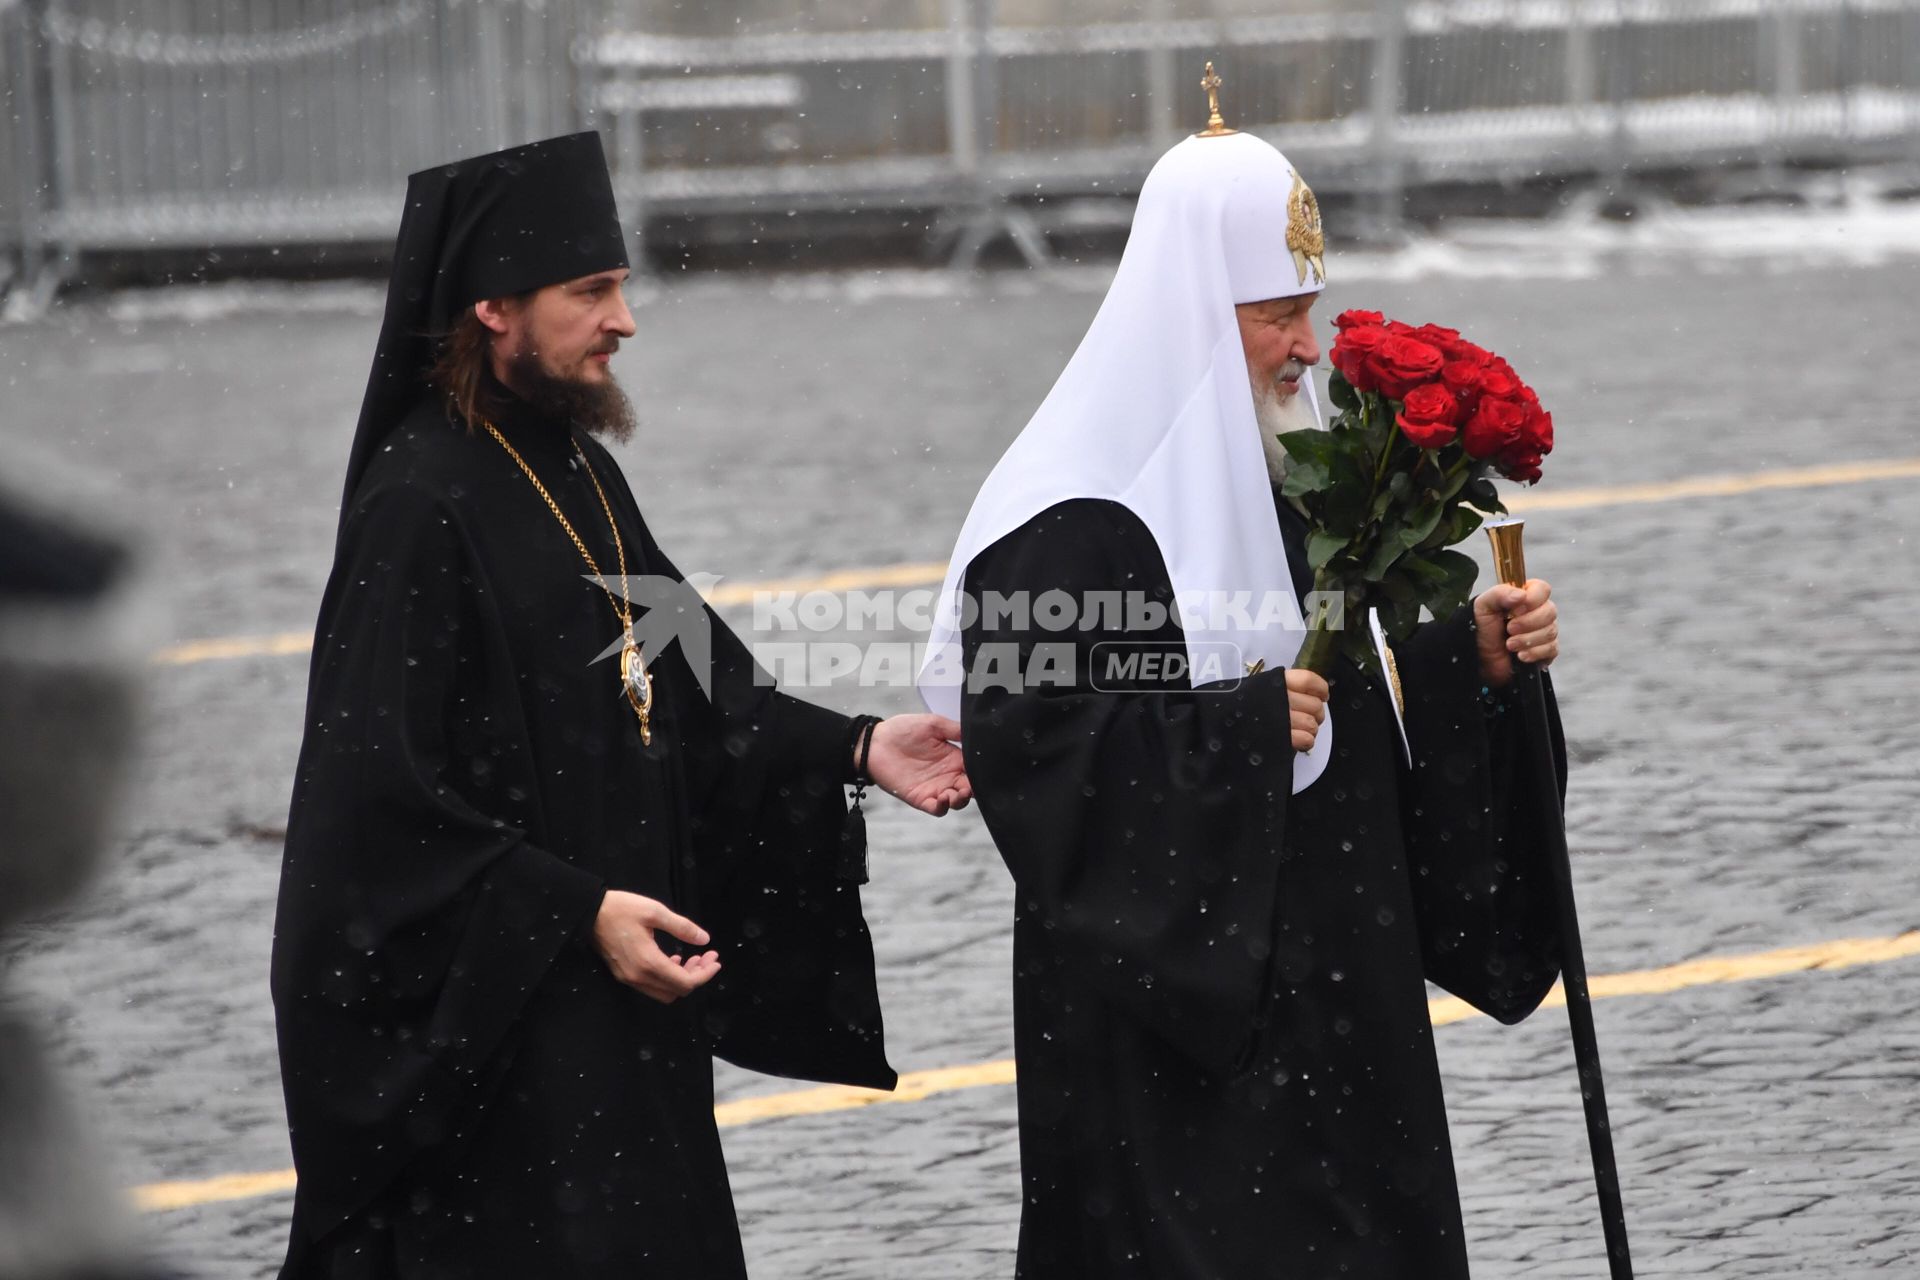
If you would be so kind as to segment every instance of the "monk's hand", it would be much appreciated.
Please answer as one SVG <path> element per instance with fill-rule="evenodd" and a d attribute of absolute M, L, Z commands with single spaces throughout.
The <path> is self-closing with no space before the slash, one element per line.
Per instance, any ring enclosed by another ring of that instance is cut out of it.
<path fill-rule="evenodd" d="M 1330 691 L 1325 678 L 1305 668 L 1288 668 L 1285 675 L 1291 718 L 1292 745 L 1297 752 L 1305 753 L 1313 747 L 1319 727 L 1326 720 L 1326 706 Z"/>
<path fill-rule="evenodd" d="M 708 982 L 721 968 L 717 952 L 709 951 L 689 956 L 669 956 L 656 942 L 655 931 L 664 932 L 685 943 L 703 947 L 710 939 L 706 931 L 654 899 L 625 891 L 609 890 L 605 894 L 594 924 L 594 943 L 616 979 L 657 1001 L 670 1004 Z"/>
<path fill-rule="evenodd" d="M 1550 600 L 1551 588 L 1545 580 L 1529 579 L 1522 588 L 1500 583 L 1483 592 L 1474 600 L 1474 621 L 1481 679 L 1492 688 L 1504 687 L 1512 680 L 1514 659 L 1539 667 L 1547 667 L 1558 655 L 1557 606 Z"/>
<path fill-rule="evenodd" d="M 960 738 L 961 726 L 949 718 L 928 714 L 910 714 L 885 718 L 873 731 L 867 769 L 875 784 L 912 807 L 936 817 L 966 806 L 972 795 L 960 748 L 954 744 Z"/>

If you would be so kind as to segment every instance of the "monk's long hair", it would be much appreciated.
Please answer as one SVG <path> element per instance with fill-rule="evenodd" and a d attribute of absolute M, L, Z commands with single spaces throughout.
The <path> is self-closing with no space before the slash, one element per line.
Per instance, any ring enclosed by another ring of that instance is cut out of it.
<path fill-rule="evenodd" d="M 466 307 L 451 330 L 437 339 L 434 362 L 427 373 L 427 383 L 442 395 L 450 415 L 471 430 L 492 410 L 487 403 L 488 377 L 494 334 L 480 320 L 472 307 Z M 503 305 L 510 308 L 522 305 L 533 295 L 527 293 L 503 299 Z"/>
<path fill-rule="evenodd" d="M 503 390 L 491 374 L 494 335 L 468 307 L 449 332 L 437 339 L 434 361 L 427 374 L 427 383 L 442 396 L 448 415 L 472 433 L 482 422 L 501 416 Z M 573 382 L 549 374 L 531 352 L 520 352 L 507 359 L 515 395 L 547 413 L 569 419 L 591 432 L 621 443 L 631 438 L 636 428 L 634 408 L 623 390 L 611 379 L 597 386 Z M 505 310 L 525 306 L 534 294 L 527 293 L 500 300 Z"/>

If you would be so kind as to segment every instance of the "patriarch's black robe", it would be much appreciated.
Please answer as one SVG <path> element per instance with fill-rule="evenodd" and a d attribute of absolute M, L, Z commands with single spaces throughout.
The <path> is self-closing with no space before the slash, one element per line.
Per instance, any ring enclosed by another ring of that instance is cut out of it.
<path fill-rule="evenodd" d="M 849 722 L 757 683 L 747 650 L 711 613 L 713 696 L 701 692 L 680 642 L 654 655 L 653 745 L 644 746 L 611 659 L 594 660 L 618 633 L 613 611 L 568 537 L 504 449 L 425 404 L 397 426 L 370 462 L 349 503 L 316 637 L 305 735 L 290 814 L 272 965 L 282 1067 L 299 1182 L 285 1277 L 739 1277 L 745 1268 L 712 1108 L 711 1054 L 772 1073 L 889 1088 L 871 950 L 855 887 L 836 877 Z M 615 546 L 589 475 L 573 461 L 578 438 L 605 488 L 624 541 L 629 575 L 681 576 L 653 541 L 616 463 L 592 437 L 521 407 L 498 421 L 617 586 Z M 615 981 L 591 944 L 592 919 L 609 888 L 653 896 L 709 929 L 724 971 L 706 990 L 662 1005 Z"/>
<path fill-rule="evenodd" d="M 971 670 L 985 642 L 1019 645 L 1024 661 L 1038 643 L 1074 645 L 1073 685 L 1015 691 L 985 683 L 963 701 L 965 761 L 987 823 L 1015 879 L 1014 991 L 1023 1199 L 1017 1275 L 1033 1280 L 1333 1280 L 1450 1280 L 1467 1275 L 1467 1258 L 1424 982 L 1428 978 L 1504 1022 L 1526 1016 L 1558 975 L 1548 872 L 1528 836 L 1536 802 L 1516 782 L 1524 726 L 1482 695 L 1468 610 L 1396 647 L 1414 763 L 1409 770 L 1386 692 L 1344 660 L 1333 681 L 1331 761 L 1315 784 L 1291 795 L 1290 720 L 1282 670 L 1197 692 L 1183 681 L 1091 688 L 1096 644 L 1124 638 L 1171 656 L 1185 652 L 1177 617 L 1152 633 L 968 628 L 963 647 Z M 1150 531 L 1122 504 L 1078 499 L 1052 507 L 978 556 L 966 577 L 969 592 L 1128 592 L 1171 602 L 1168 574 Z M 1305 565 L 1299 517 L 1281 511 L 1293 564 Z"/>

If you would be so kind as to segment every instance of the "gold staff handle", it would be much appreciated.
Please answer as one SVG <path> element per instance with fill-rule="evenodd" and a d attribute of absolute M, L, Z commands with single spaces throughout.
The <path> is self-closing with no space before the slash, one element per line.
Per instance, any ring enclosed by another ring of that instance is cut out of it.
<path fill-rule="evenodd" d="M 1491 544 L 1496 576 L 1505 584 L 1522 588 L 1527 580 L 1523 547 L 1524 519 L 1509 519 L 1485 526 Z"/>

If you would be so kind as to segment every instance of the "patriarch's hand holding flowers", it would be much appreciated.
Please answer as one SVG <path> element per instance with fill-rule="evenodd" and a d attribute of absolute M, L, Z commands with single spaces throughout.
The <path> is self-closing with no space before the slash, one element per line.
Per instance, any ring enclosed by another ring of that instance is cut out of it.
<path fill-rule="evenodd" d="M 1285 683 L 1288 690 L 1292 747 L 1302 753 L 1312 749 L 1320 725 L 1326 720 L 1326 704 L 1331 692 L 1326 680 L 1312 671 L 1295 667 L 1285 670 Z"/>

